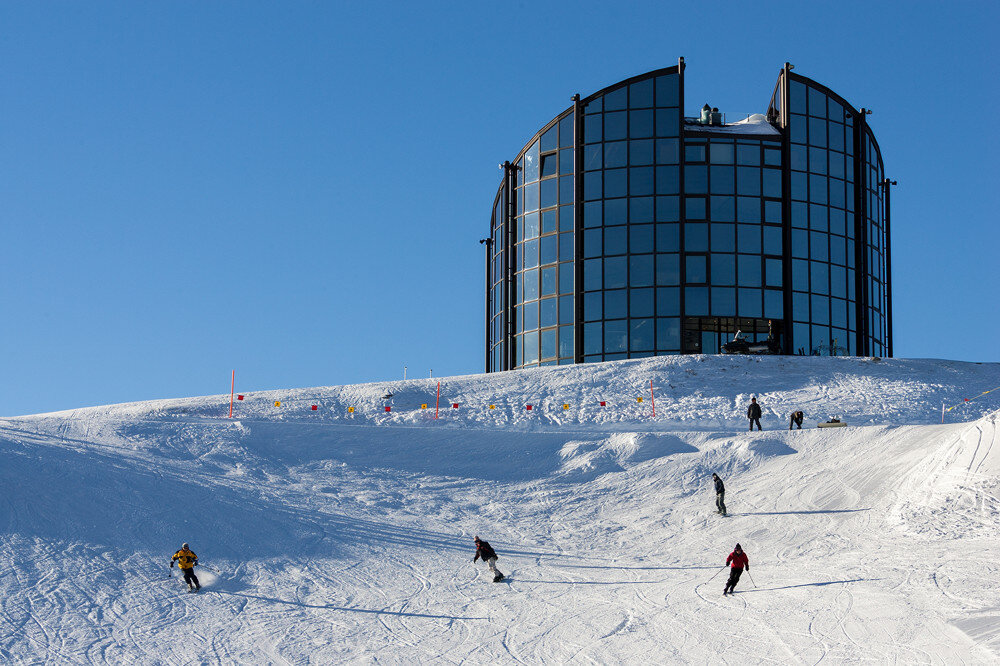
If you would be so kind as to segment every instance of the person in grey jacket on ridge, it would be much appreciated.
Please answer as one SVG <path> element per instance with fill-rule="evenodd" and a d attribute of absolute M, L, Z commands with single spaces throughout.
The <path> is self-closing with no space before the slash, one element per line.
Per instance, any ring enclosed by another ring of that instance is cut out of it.
<path fill-rule="evenodd" d="M 723 516 L 728 515 L 724 501 L 725 489 L 722 479 L 714 472 L 712 476 L 714 482 L 717 495 L 716 503 L 717 507 L 717 512 Z"/>

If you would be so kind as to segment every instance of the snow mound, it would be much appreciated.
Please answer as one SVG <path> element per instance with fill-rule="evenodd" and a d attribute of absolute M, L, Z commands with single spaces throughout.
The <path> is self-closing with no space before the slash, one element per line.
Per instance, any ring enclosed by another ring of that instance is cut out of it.
<path fill-rule="evenodd" d="M 1000 645 L 996 552 L 1000 466 L 996 435 L 1000 392 L 963 402 L 1000 383 L 1000 366 L 925 360 L 687 357 L 661 358 L 442 379 L 440 419 L 432 418 L 437 379 L 251 393 L 228 420 L 228 395 L 135 403 L 0 420 L 0 663 L 463 663 L 639 663 L 653 654 L 668 663 L 774 662 L 995 663 Z M 165 565 L 184 540 L 201 558 L 202 593 L 187 595 Z M 753 563 L 733 597 L 722 598 L 723 561 L 738 540 Z M 476 533 L 492 543 L 508 582 L 495 586 L 484 566 L 471 563 Z M 746 432 L 745 408 L 752 395 L 763 405 L 765 432 Z M 724 478 L 729 516 L 716 515 L 712 471 Z M 792 409 L 806 411 L 806 428 L 786 430 Z M 818 430 L 816 422 L 844 416 L 849 427 Z M 940 426 L 941 404 L 961 404 Z"/>

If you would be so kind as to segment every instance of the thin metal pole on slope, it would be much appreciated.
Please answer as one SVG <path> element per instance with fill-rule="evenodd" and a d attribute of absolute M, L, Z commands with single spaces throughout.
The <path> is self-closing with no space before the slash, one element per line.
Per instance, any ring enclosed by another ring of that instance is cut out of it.
<path fill-rule="evenodd" d="M 653 382 L 651 378 L 650 383 L 650 388 L 652 408 L 652 415 L 654 419 L 656 415 L 655 412 L 655 398 L 653 392 Z"/>
<path fill-rule="evenodd" d="M 942 403 L 942 410 L 941 423 L 944 424 L 945 416 L 945 403 Z"/>
<path fill-rule="evenodd" d="M 229 413 L 230 420 L 233 416 L 233 401 L 235 381 L 235 370 L 232 371 L 231 393 L 231 397 Z"/>
<path fill-rule="evenodd" d="M 440 396 L 440 380 L 437 384 L 437 394 L 435 410 L 435 419 L 438 419 L 439 406 Z"/>

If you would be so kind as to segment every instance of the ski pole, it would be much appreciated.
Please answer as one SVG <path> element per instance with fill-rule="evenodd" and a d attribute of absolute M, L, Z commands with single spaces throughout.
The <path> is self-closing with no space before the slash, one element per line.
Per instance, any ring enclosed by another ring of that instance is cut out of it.
<path fill-rule="evenodd" d="M 747 573 L 750 578 L 751 582 L 753 583 L 755 588 L 757 588 L 756 584 L 751 575 L 749 569 L 747 569 Z"/>
<path fill-rule="evenodd" d="M 724 566 L 712 576 L 707 582 L 709 582 L 713 579 L 726 568 L 726 565 L 722 565 Z"/>

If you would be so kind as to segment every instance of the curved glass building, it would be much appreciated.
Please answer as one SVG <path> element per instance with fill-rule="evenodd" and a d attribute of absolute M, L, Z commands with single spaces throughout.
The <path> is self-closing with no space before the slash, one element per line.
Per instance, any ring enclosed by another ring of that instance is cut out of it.
<path fill-rule="evenodd" d="M 486 371 L 686 353 L 715 353 L 740 330 L 750 342 L 772 336 L 785 354 L 891 356 L 891 295 L 889 281 L 888 188 L 878 144 L 866 121 L 868 111 L 856 109 L 833 91 L 783 66 L 766 112 L 732 124 L 706 105 L 699 118 L 684 118 L 684 61 L 678 65 L 636 76 L 580 99 L 540 129 L 513 160 L 502 164 L 504 174 L 494 202 L 487 248 Z"/>

